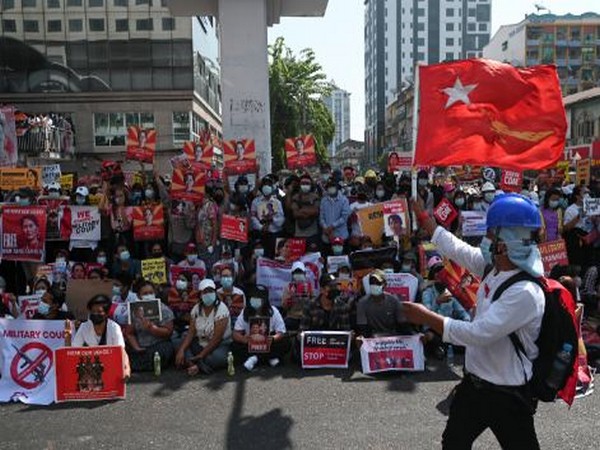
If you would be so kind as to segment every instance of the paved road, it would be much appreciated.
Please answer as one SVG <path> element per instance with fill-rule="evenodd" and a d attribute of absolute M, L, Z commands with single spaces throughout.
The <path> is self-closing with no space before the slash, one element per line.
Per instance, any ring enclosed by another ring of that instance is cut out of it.
<path fill-rule="evenodd" d="M 190 378 L 179 372 L 168 371 L 158 379 L 149 374 L 135 377 L 129 386 L 126 401 L 53 405 L 47 408 L 14 404 L 0 406 L 0 449 L 224 449 L 431 449 L 440 448 L 440 438 L 446 419 L 437 407 L 458 380 L 457 375 L 441 364 L 430 366 L 425 373 L 404 375 L 392 374 L 369 378 L 356 371 L 303 371 L 289 365 L 281 368 L 260 367 L 252 374 L 238 372 L 232 379 L 222 373 L 206 378 Z M 544 449 L 598 449 L 600 414 L 600 397 L 597 393 L 576 401 L 571 411 L 563 404 L 541 405 L 537 417 L 538 436 Z M 499 449 L 489 430 L 476 442 L 475 449 Z"/>

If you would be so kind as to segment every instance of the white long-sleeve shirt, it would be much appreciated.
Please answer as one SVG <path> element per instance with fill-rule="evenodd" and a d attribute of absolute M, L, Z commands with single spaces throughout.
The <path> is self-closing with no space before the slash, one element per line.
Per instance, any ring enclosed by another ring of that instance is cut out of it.
<path fill-rule="evenodd" d="M 523 281 L 513 284 L 493 304 L 491 301 L 496 290 L 504 281 L 519 272 L 516 270 L 497 272 L 493 270 L 482 280 L 477 295 L 476 314 L 471 323 L 445 318 L 444 323 L 443 341 L 466 347 L 465 358 L 465 367 L 467 371 L 489 382 L 499 385 L 519 386 L 524 384 L 532 375 L 532 365 L 530 361 L 537 357 L 538 351 L 535 341 L 539 335 L 545 302 L 543 291 L 538 285 L 530 281 Z M 459 239 L 441 227 L 437 227 L 431 240 L 443 255 L 452 259 L 475 274 L 482 276 L 485 268 L 485 261 L 479 248 L 473 247 Z M 527 357 L 522 355 L 523 364 L 508 336 L 515 331 L 527 353 Z M 528 379 L 524 379 L 524 371 Z"/>

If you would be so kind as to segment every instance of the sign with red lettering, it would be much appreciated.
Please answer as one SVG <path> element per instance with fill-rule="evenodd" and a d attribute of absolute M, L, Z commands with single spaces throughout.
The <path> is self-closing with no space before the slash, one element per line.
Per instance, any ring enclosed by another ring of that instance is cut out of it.
<path fill-rule="evenodd" d="M 399 336 L 364 339 L 360 349 L 360 353 L 363 373 L 368 374 L 389 371 L 424 371 L 424 353 L 423 344 L 418 334 L 412 336 Z"/>
<path fill-rule="evenodd" d="M 541 254 L 544 271 L 544 275 L 548 277 L 553 267 L 557 265 L 567 265 L 569 264 L 565 241 L 562 239 L 555 241 L 545 242 L 538 245 Z"/>
<path fill-rule="evenodd" d="M 463 307 L 467 311 L 471 310 L 476 305 L 477 299 L 477 293 L 480 283 L 479 278 L 472 274 L 470 272 L 451 260 L 448 260 L 443 268 L 437 275 L 438 279 L 446 284 L 447 288 Z"/>
<path fill-rule="evenodd" d="M 238 140 L 223 141 L 223 145 L 225 165 L 226 172 L 229 174 L 242 174 L 255 173 L 257 168 L 256 163 L 256 154 L 255 143 L 253 139 L 242 139 Z"/>
<path fill-rule="evenodd" d="M 351 344 L 351 332 L 321 331 L 306 331 L 301 333 L 301 347 L 302 369 L 327 368 L 340 368 L 344 369 L 348 367 Z"/>
<path fill-rule="evenodd" d="M 410 154 L 407 156 L 403 156 L 395 151 L 393 151 L 388 154 L 388 172 L 392 173 L 400 171 L 405 171 L 410 170 L 412 163 L 412 157 Z"/>
<path fill-rule="evenodd" d="M 285 139 L 285 150 L 288 169 L 295 169 L 299 168 L 301 169 L 318 164 L 317 160 L 314 137 L 311 135 L 304 135 L 292 138 Z"/>
<path fill-rule="evenodd" d="M 244 243 L 248 243 L 248 218 L 224 214 L 221 220 L 221 238 Z"/>
<path fill-rule="evenodd" d="M 98 207 L 94 206 L 70 206 L 71 220 L 71 233 L 70 240 L 99 241 L 101 237 L 101 219 Z"/>
<path fill-rule="evenodd" d="M 47 223 L 46 208 L 37 206 L 23 207 L 14 207 L 10 206 L 4 208 L 2 212 L 2 258 L 6 260 L 21 261 L 43 262 L 45 255 L 46 223 Z"/>
<path fill-rule="evenodd" d="M 127 130 L 127 148 L 126 159 L 135 160 L 148 163 L 153 163 L 157 137 L 156 130 L 152 129 L 144 129 L 137 126 L 130 126 Z"/>
<path fill-rule="evenodd" d="M 500 189 L 506 192 L 520 192 L 522 188 L 523 180 L 523 176 L 522 172 L 510 170 L 503 170 L 501 177 Z"/>
<path fill-rule="evenodd" d="M 55 350 L 54 354 L 56 367 L 56 402 L 77 401 L 92 401 L 118 399 L 125 399 L 125 391 L 123 361 L 123 349 L 119 346 L 100 346 L 96 347 L 65 347 Z"/>
<path fill-rule="evenodd" d="M 172 181 L 170 192 L 171 198 L 177 200 L 186 200 L 198 203 L 202 201 L 205 192 L 206 176 L 206 171 L 196 168 L 188 170 L 177 169 L 173 170 Z"/>
<path fill-rule="evenodd" d="M 443 199 L 439 202 L 434 211 L 434 216 L 439 223 L 445 227 L 447 227 L 455 220 L 458 215 L 457 210 L 447 198 L 441 198 Z"/>
<path fill-rule="evenodd" d="M 140 241 L 159 240 L 164 238 L 164 212 L 162 204 L 150 205 L 134 207 L 133 210 L 133 227 L 134 239 Z"/>
<path fill-rule="evenodd" d="M 298 260 L 306 253 L 306 240 L 302 238 L 277 238 L 276 243 L 276 259 L 281 260 L 288 263 Z"/>
<path fill-rule="evenodd" d="M 269 338 L 270 330 L 270 317 L 251 317 L 249 320 L 249 328 L 248 353 L 269 353 L 271 344 L 271 339 Z"/>

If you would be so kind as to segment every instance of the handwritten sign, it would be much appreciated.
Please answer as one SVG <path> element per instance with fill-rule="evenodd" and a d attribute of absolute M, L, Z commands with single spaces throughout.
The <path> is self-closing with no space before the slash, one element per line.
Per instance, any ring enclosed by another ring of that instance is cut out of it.
<path fill-rule="evenodd" d="M 42 181 L 43 185 L 47 185 L 56 182 L 60 182 L 61 174 L 61 168 L 60 164 L 53 164 L 51 165 L 47 165 L 42 167 Z"/>
<path fill-rule="evenodd" d="M 596 216 L 600 215 L 600 198 L 584 198 L 584 206 L 583 204 L 584 211 L 587 216 Z"/>
<path fill-rule="evenodd" d="M 94 206 L 71 206 L 71 240 L 99 241 L 101 237 L 101 220 L 98 208 Z"/>
<path fill-rule="evenodd" d="M 166 284 L 167 282 L 166 263 L 164 258 L 153 258 L 151 259 L 146 259 L 141 261 L 142 276 L 144 280 L 148 280 L 155 284 Z"/>

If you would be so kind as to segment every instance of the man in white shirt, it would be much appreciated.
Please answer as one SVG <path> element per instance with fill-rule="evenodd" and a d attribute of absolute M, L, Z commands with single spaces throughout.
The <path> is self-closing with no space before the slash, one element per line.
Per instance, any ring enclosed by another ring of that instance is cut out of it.
<path fill-rule="evenodd" d="M 452 259 L 475 274 L 484 276 L 477 294 L 477 310 L 472 322 L 465 322 L 443 317 L 418 304 L 403 304 L 406 318 L 413 323 L 426 325 L 442 336 L 444 342 L 465 346 L 465 377 L 456 391 L 443 439 L 443 449 L 470 449 L 472 444 L 485 429 L 491 428 L 503 449 L 539 449 L 533 418 L 535 406 L 527 385 L 532 376 L 532 362 L 539 355 L 535 342 L 539 334 L 546 299 L 542 290 L 534 281 L 518 281 L 506 289 L 495 302 L 491 302 L 497 288 L 511 277 L 523 271 L 536 278 L 543 276 L 543 267 L 539 250 L 531 238 L 541 225 L 539 212 L 531 200 L 515 193 L 497 196 L 488 211 L 487 218 L 488 235 L 482 241 L 480 248 L 470 246 L 439 226 L 419 204 L 414 204 L 414 211 L 422 227 L 432 235 L 432 241 L 443 255 Z M 520 359 L 509 337 L 514 331 L 525 349 L 525 357 Z M 488 274 L 485 267 L 492 267 Z"/>

